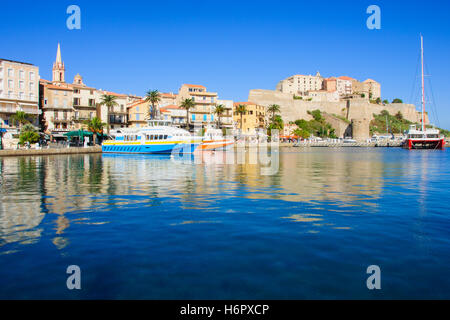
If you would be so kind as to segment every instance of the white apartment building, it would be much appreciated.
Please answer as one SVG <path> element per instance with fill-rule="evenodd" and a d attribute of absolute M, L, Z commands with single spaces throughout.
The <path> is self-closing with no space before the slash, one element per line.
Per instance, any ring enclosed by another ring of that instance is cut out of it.
<path fill-rule="evenodd" d="M 31 64 L 12 60 L 0 59 L 0 126 L 4 128 L 12 130 L 16 129 L 15 125 L 11 120 L 11 116 L 18 111 L 22 111 L 29 115 L 29 121 L 37 126 L 39 122 L 38 115 L 40 114 L 39 105 L 39 68 Z"/>
<path fill-rule="evenodd" d="M 345 76 L 341 76 L 337 78 L 336 79 L 336 89 L 340 96 L 349 95 L 353 93 L 352 86 L 352 81 L 355 79 Z"/>
<path fill-rule="evenodd" d="M 174 125 L 180 126 L 186 124 L 187 118 L 187 112 L 186 110 L 175 105 L 169 105 L 162 107 L 159 109 L 161 116 L 163 120 L 171 121 Z"/>
<path fill-rule="evenodd" d="M 307 92 L 321 90 L 322 88 L 323 78 L 318 71 L 315 76 L 311 75 L 294 75 L 285 79 L 280 81 L 276 86 L 276 90 L 284 93 L 288 93 L 302 96 L 307 94 Z"/>
<path fill-rule="evenodd" d="M 218 99 L 217 101 L 217 105 L 221 104 L 225 107 L 225 111 L 221 116 L 220 118 L 221 126 L 225 128 L 235 129 L 236 125 L 233 120 L 233 109 L 234 101 L 232 100 L 222 100 Z M 217 114 L 216 117 L 218 117 Z"/>

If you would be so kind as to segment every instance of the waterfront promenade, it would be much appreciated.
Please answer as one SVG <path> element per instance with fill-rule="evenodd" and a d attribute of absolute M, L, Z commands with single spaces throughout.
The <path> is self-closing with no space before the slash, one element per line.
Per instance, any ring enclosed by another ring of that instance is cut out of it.
<path fill-rule="evenodd" d="M 85 147 L 87 148 L 82 147 L 60 148 L 36 149 L 23 149 L 13 150 L 15 149 L 0 150 L 0 157 L 21 156 L 30 156 L 49 155 L 72 154 L 95 153 L 101 153 L 101 146 L 94 146 L 90 147 Z"/>

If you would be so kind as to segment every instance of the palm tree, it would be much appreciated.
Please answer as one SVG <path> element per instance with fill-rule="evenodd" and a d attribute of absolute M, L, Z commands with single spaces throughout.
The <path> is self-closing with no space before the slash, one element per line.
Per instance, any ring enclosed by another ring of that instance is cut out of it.
<path fill-rule="evenodd" d="M 189 111 L 190 109 L 195 107 L 195 104 L 193 99 L 186 99 L 181 102 L 180 107 L 186 110 L 187 112 L 187 127 L 189 130 L 190 120 L 189 115 Z"/>
<path fill-rule="evenodd" d="M 100 105 L 104 105 L 108 107 L 108 109 L 109 109 L 119 104 L 116 102 L 117 96 L 104 94 L 103 96 L 102 94 Z"/>
<path fill-rule="evenodd" d="M 88 131 L 93 132 L 93 136 L 94 146 L 96 143 L 96 135 L 99 134 L 103 135 L 103 131 L 107 124 L 102 122 L 101 121 L 98 117 L 95 117 L 90 120 L 88 120 L 84 121 L 84 124 L 88 127 Z"/>
<path fill-rule="evenodd" d="M 19 129 L 21 129 L 24 124 L 30 123 L 31 122 L 27 119 L 33 116 L 28 115 L 23 111 L 18 111 L 13 115 L 10 118 L 14 124 L 17 123 L 19 123 Z"/>
<path fill-rule="evenodd" d="M 156 104 L 160 102 L 161 100 L 161 96 L 158 90 L 148 90 L 146 94 L 145 101 L 150 102 L 152 106 L 152 108 L 153 109 L 149 110 L 149 115 L 151 119 L 154 119 L 156 115 Z"/>
<path fill-rule="evenodd" d="M 279 112 L 280 112 L 280 106 L 276 104 L 272 104 L 268 106 L 268 111 L 272 113 L 272 122 L 273 122 L 275 118 L 275 114 Z"/>
<path fill-rule="evenodd" d="M 243 118 L 242 120 L 243 114 L 245 114 L 247 110 L 246 105 L 243 104 L 239 104 L 237 108 L 236 107 L 236 111 L 239 115 L 240 113 L 240 128 L 242 132 L 243 126 Z"/>
<path fill-rule="evenodd" d="M 216 106 L 214 112 L 218 117 L 218 128 L 220 128 L 221 122 L 221 117 L 225 111 L 225 106 L 223 104 L 219 104 L 217 105 Z"/>

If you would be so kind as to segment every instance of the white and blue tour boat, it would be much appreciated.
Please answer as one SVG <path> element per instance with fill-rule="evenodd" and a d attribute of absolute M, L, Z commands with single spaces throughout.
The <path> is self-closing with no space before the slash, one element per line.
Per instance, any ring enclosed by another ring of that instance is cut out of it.
<path fill-rule="evenodd" d="M 202 137 L 197 137 L 192 135 L 187 131 L 183 129 L 171 126 L 171 122 L 162 120 L 149 120 L 147 127 L 137 128 L 126 128 L 120 129 L 114 132 L 114 140 L 107 140 L 102 143 L 102 152 L 107 153 L 154 153 L 161 154 L 184 153 L 193 153 L 202 141 Z"/>

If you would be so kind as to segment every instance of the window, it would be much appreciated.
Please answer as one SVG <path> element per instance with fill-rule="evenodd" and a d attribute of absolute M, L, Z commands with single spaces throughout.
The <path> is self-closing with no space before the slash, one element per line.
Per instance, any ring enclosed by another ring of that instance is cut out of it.
<path fill-rule="evenodd" d="M 44 100 L 44 105 L 47 105 L 48 104 L 48 100 L 46 97 Z"/>
<path fill-rule="evenodd" d="M 55 105 L 53 106 L 58 106 L 58 98 L 54 98 L 53 104 Z"/>
<path fill-rule="evenodd" d="M 34 100 L 34 94 L 32 93 L 29 94 L 30 100 Z"/>
<path fill-rule="evenodd" d="M 19 95 L 19 99 L 22 100 L 24 99 L 24 92 L 20 92 Z"/>
<path fill-rule="evenodd" d="M 19 77 L 20 79 L 24 79 L 25 77 L 24 72 L 25 71 L 21 70 L 19 72 Z"/>
<path fill-rule="evenodd" d="M 67 91 L 64 91 L 64 96 L 67 96 Z"/>
<path fill-rule="evenodd" d="M 35 80 L 35 76 L 34 72 L 30 71 L 32 72 L 29 72 L 29 80 L 34 81 Z"/>
<path fill-rule="evenodd" d="M 136 114 L 136 120 L 139 121 L 140 119 L 140 114 Z"/>
<path fill-rule="evenodd" d="M 64 99 L 63 102 L 63 106 L 66 107 L 67 107 L 67 99 Z"/>
<path fill-rule="evenodd" d="M 139 107 L 136 107 L 136 112 L 139 112 Z"/>
<path fill-rule="evenodd" d="M 203 121 L 207 121 L 207 116 L 205 113 L 203 116 Z"/>
<path fill-rule="evenodd" d="M 159 140 L 162 140 L 163 139 L 163 135 L 159 135 Z"/>
<path fill-rule="evenodd" d="M 81 93 L 80 92 L 80 90 L 78 89 L 74 89 L 74 93 L 77 94 Z"/>
<path fill-rule="evenodd" d="M 74 104 L 75 106 L 79 106 L 80 104 L 80 98 L 74 98 Z"/>
<path fill-rule="evenodd" d="M 8 80 L 8 88 L 13 89 L 14 88 L 14 84 L 13 80 Z"/>
<path fill-rule="evenodd" d="M 14 70 L 10 68 L 8 70 L 8 77 L 14 77 Z"/>
<path fill-rule="evenodd" d="M 196 121 L 195 120 L 195 114 L 192 114 L 192 120 Z"/>
<path fill-rule="evenodd" d="M 167 139 L 168 137 L 168 135 L 164 135 L 164 139 Z"/>

